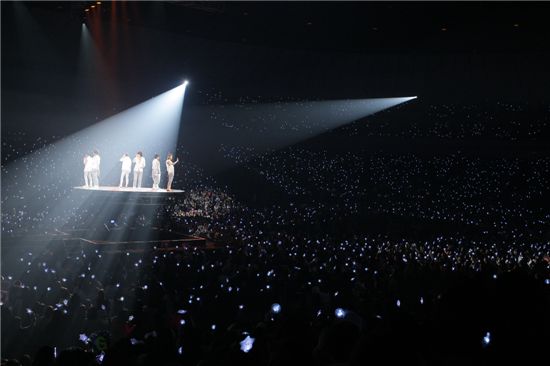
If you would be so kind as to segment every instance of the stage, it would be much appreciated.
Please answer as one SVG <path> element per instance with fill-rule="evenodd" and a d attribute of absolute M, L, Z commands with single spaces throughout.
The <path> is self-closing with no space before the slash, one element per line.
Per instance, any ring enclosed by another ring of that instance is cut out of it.
<path fill-rule="evenodd" d="M 107 192 L 124 192 L 146 194 L 169 194 L 167 195 L 183 193 L 186 191 L 181 190 L 173 189 L 169 191 L 160 188 L 155 190 L 151 188 L 142 188 L 122 187 L 122 188 L 115 186 L 104 186 L 88 188 L 83 186 L 72 187 L 77 190 L 89 191 L 94 192 L 92 191 Z"/>
<path fill-rule="evenodd" d="M 73 187 L 75 192 L 83 195 L 87 198 L 101 201 L 109 205 L 118 205 L 122 206 L 131 205 L 154 206 L 162 206 L 174 202 L 178 197 L 182 196 L 186 191 L 174 189 L 168 192 L 166 189 L 138 188 L 121 188 L 114 186 L 102 186 L 95 188 L 86 188 L 82 186 Z"/>

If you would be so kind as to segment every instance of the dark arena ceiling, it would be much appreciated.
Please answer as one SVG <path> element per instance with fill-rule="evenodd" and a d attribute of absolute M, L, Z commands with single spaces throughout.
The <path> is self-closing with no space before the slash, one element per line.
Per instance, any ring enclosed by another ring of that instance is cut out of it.
<path fill-rule="evenodd" d="M 75 21 L 84 21 L 91 12 L 100 13 L 104 21 L 124 22 L 131 26 L 137 26 L 183 34 L 207 39 L 281 48 L 321 50 L 340 52 L 396 52 L 412 50 L 422 52 L 510 52 L 547 53 L 550 47 L 550 24 L 547 20 L 550 13 L 550 4 L 541 2 L 297 2 L 196 2 L 192 1 L 140 2 L 121 1 L 115 5 L 126 9 L 113 17 L 111 12 L 115 4 L 103 1 L 100 6 L 93 2 L 27 2 L 29 9 L 39 17 L 47 17 L 56 13 Z"/>

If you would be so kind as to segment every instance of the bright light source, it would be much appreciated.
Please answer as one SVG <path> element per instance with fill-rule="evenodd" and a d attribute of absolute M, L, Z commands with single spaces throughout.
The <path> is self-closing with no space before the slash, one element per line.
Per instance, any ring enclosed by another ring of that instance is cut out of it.
<path fill-rule="evenodd" d="M 337 308 L 336 310 L 335 308 L 335 316 L 338 318 L 344 318 L 346 314 L 346 311 L 345 310 L 341 308 Z"/>
<path fill-rule="evenodd" d="M 184 80 L 183 85 L 185 86 L 189 84 L 189 81 L 188 80 Z"/>
<path fill-rule="evenodd" d="M 491 341 L 491 334 L 490 332 L 486 332 L 485 336 L 482 339 L 482 345 L 485 347 L 489 345 Z"/>
<path fill-rule="evenodd" d="M 255 339 L 247 335 L 245 339 L 243 339 L 240 343 L 240 348 L 242 352 L 247 353 L 252 349 Z"/>

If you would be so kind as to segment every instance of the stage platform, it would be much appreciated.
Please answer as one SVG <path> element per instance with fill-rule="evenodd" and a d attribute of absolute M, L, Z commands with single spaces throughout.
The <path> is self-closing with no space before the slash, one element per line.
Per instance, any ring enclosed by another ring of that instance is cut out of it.
<path fill-rule="evenodd" d="M 127 192 L 131 193 L 152 194 L 169 194 L 167 195 L 183 193 L 186 191 L 181 190 L 173 189 L 169 191 L 160 188 L 155 190 L 151 188 L 140 188 L 124 187 L 120 188 L 115 186 L 104 186 L 89 188 L 82 186 L 72 187 L 77 190 L 95 192 L 93 191 L 106 192 Z"/>
<path fill-rule="evenodd" d="M 173 202 L 179 197 L 184 197 L 185 190 L 180 190 L 174 189 L 168 192 L 166 189 L 138 188 L 121 188 L 114 186 L 102 186 L 95 188 L 87 188 L 80 186 L 78 187 L 73 187 L 73 190 L 88 199 L 92 199 L 101 201 L 106 205 L 112 205 L 125 206 L 129 205 L 148 206 L 162 206 Z"/>

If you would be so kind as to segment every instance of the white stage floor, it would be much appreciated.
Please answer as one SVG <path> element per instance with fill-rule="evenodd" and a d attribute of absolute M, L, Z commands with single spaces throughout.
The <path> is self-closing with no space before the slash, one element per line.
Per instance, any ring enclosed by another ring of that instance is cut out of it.
<path fill-rule="evenodd" d="M 182 190 L 172 189 L 170 192 L 165 189 L 158 189 L 154 190 L 151 188 L 135 188 L 129 187 L 125 188 L 125 187 L 121 188 L 114 186 L 103 186 L 91 188 L 87 188 L 83 186 L 79 186 L 77 187 L 73 187 L 74 189 L 86 191 L 90 191 L 113 192 L 122 192 L 145 193 L 152 193 L 157 194 L 161 193 L 168 194 L 181 193 L 185 192 Z"/>

